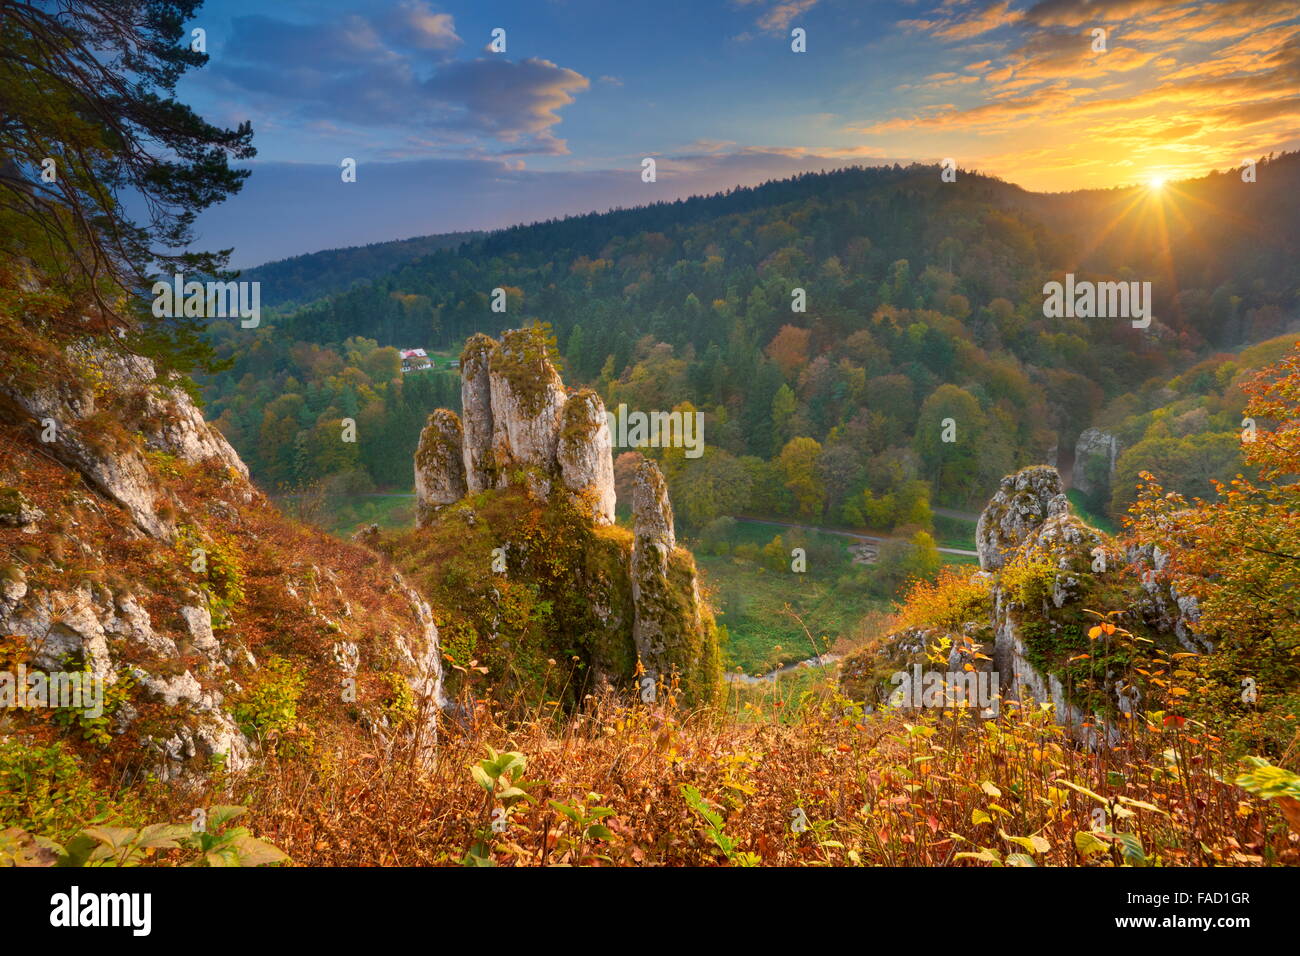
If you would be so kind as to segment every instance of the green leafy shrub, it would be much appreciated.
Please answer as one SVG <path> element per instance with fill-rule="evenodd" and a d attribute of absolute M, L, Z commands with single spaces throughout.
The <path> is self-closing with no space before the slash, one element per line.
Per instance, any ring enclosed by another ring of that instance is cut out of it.
<path fill-rule="evenodd" d="M 15 827 L 54 839 L 64 839 L 73 835 L 87 823 L 100 821 L 123 810 L 95 787 L 78 758 L 60 742 L 46 746 L 35 746 L 15 736 L 0 741 L 0 827 Z"/>
<path fill-rule="evenodd" d="M 289 661 L 281 657 L 271 657 L 263 667 L 258 682 L 246 690 L 232 703 L 231 712 L 247 736 L 265 737 L 272 733 L 283 734 L 293 729 L 297 720 L 297 707 L 305 682 L 305 676 Z"/>
<path fill-rule="evenodd" d="M 138 829 L 124 827 L 88 826 L 64 845 L 47 837 L 35 836 L 18 827 L 12 827 L 0 832 L 0 866 L 67 867 L 132 867 L 141 865 L 157 854 L 175 850 L 181 852 L 184 862 L 167 860 L 185 866 L 249 867 L 285 862 L 289 858 L 274 845 L 254 837 L 246 828 L 225 826 L 247 809 L 239 806 L 218 806 L 210 810 L 204 827 L 198 831 L 188 824 L 154 824 Z"/>
<path fill-rule="evenodd" d="M 1037 607 L 1050 597 L 1055 586 L 1057 567 L 1051 555 L 1045 552 L 1030 550 L 1016 555 L 1005 565 L 1000 574 L 1000 582 L 1013 601 L 1027 608 Z"/>

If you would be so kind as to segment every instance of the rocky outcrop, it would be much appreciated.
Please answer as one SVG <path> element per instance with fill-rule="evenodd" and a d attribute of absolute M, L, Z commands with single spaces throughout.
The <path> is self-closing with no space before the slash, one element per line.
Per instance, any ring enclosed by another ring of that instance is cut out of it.
<path fill-rule="evenodd" d="M 567 399 L 562 381 L 547 356 L 545 339 L 534 329 L 506 331 L 500 344 L 492 350 L 489 361 L 489 374 L 493 436 L 493 456 L 498 470 L 497 485 L 502 487 L 513 478 L 511 471 L 522 468 L 530 487 L 542 497 L 549 495 L 556 466 L 562 412 Z"/>
<path fill-rule="evenodd" d="M 497 343 L 487 335 L 478 333 L 469 338 L 463 350 L 460 365 L 462 380 L 462 409 L 464 470 L 468 491 L 474 493 L 496 486 L 496 470 L 492 452 L 494 426 L 492 409 L 489 364 L 490 356 Z"/>
<path fill-rule="evenodd" d="M 1042 671 L 1032 663 L 1020 620 L 1012 610 L 1007 595 L 1000 591 L 995 595 L 994 618 L 996 626 L 994 665 L 1000 676 L 1004 700 L 1020 703 L 1031 702 L 1051 704 L 1056 722 L 1066 727 L 1073 738 L 1084 745 L 1094 748 L 1117 743 L 1120 735 L 1117 725 L 1105 715 L 1088 712 L 1070 698 L 1063 683 L 1054 673 Z M 1129 701 L 1115 700 L 1122 706 L 1133 706 Z"/>
<path fill-rule="evenodd" d="M 131 444 L 116 442 L 96 425 L 95 418 L 100 412 L 94 390 L 77 382 L 61 380 L 30 391 L 18 390 L 6 391 L 6 395 L 29 417 L 31 432 L 51 456 L 79 472 L 91 487 L 124 509 L 137 529 L 154 538 L 169 539 L 175 534 L 174 524 L 158 513 L 154 495 L 155 485 L 142 451 Z"/>
<path fill-rule="evenodd" d="M 1074 463 L 1071 476 L 1073 488 L 1090 498 L 1099 499 L 1109 494 L 1110 488 L 1116 473 L 1116 464 L 1120 448 L 1116 436 L 1096 428 L 1088 428 L 1081 433 L 1076 443 Z"/>
<path fill-rule="evenodd" d="M 208 424 L 187 393 L 176 384 L 159 379 L 153 363 L 146 358 L 126 353 L 113 353 L 101 350 L 85 350 L 86 360 L 95 364 L 105 377 L 107 385 L 121 397 L 120 403 L 127 413 L 129 424 L 142 435 L 150 449 L 164 452 L 191 464 L 214 462 L 246 479 L 249 474 L 247 467 L 221 433 Z"/>
<path fill-rule="evenodd" d="M 652 461 L 642 462 L 633 485 L 634 534 L 615 525 L 615 486 L 611 436 L 603 402 L 590 388 L 568 392 L 547 355 L 543 332 L 532 328 L 506 332 L 499 344 L 484 336 L 475 336 L 465 350 L 461 444 L 466 493 L 488 490 L 501 493 L 452 505 L 450 500 L 460 487 L 452 451 L 457 441 L 451 412 L 436 412 L 422 439 L 416 467 L 423 532 L 411 549 L 442 553 L 455 542 L 491 531 L 480 543 L 483 566 L 515 583 L 521 578 L 551 605 L 552 622 L 564 634 L 536 633 L 513 638 L 528 641 L 527 649 L 515 649 L 512 662 L 545 646 L 545 659 L 578 646 L 593 691 L 603 684 L 627 691 L 637 670 L 692 702 L 710 699 L 721 680 L 716 624 L 699 592 L 698 574 L 690 552 L 677 547 L 671 506 L 662 474 Z M 418 560 L 408 570 L 425 576 L 427 592 L 444 611 L 455 602 L 439 577 Z M 495 612 L 485 620 L 459 622 L 500 646 Z M 516 521 L 535 508 L 549 512 L 519 537 Z M 490 606 L 502 600 L 498 589 L 488 588 L 482 600 Z M 466 585 L 458 582 L 457 595 L 466 599 Z M 483 444 L 490 423 L 492 448 Z"/>
<path fill-rule="evenodd" d="M 462 354 L 462 414 L 454 426 L 452 412 L 436 411 L 424 433 L 416 464 L 416 484 L 426 489 L 420 496 L 424 516 L 466 494 L 522 482 L 537 498 L 547 500 L 557 488 L 565 492 L 599 525 L 613 524 L 615 499 L 612 447 L 603 401 L 588 388 L 569 394 L 548 355 L 544 334 L 537 327 L 507 331 L 500 342 L 480 333 L 470 338 Z M 452 446 L 460 447 L 460 466 L 450 457 Z"/>
<path fill-rule="evenodd" d="M 679 683 L 686 692 L 688 700 L 706 700 L 722 676 L 713 618 L 700 596 L 697 570 L 691 553 L 677 546 L 673 525 L 673 513 L 663 476 L 652 459 L 640 463 L 633 481 L 633 541 L 631 559 L 631 581 L 633 600 L 633 641 L 641 669 L 643 694 L 647 678 L 671 689 Z"/>
<path fill-rule="evenodd" d="M 138 686 L 137 697 L 143 701 L 154 701 L 183 718 L 178 729 L 168 738 L 143 736 L 139 745 L 154 755 L 153 771 L 164 781 L 181 778 L 188 763 L 196 758 L 207 767 L 218 756 L 231 773 L 248 769 L 256 746 L 241 730 L 224 705 L 224 695 L 218 690 L 204 687 L 211 677 L 227 669 L 206 607 L 198 604 L 179 608 L 188 633 L 187 646 L 197 653 L 188 667 L 175 639 L 156 632 L 150 616 L 134 596 L 84 584 L 68 590 L 24 591 L 12 605 L 0 608 L 0 631 L 25 638 L 32 652 L 31 665 L 47 673 L 66 671 L 69 661 L 80 661 L 88 673 L 110 686 L 125 676 Z M 128 704 L 113 714 L 115 733 L 127 733 L 137 717 L 136 706 Z M 151 668 L 133 662 L 132 647 L 150 652 L 146 656 L 162 664 Z"/>
<path fill-rule="evenodd" d="M 1048 466 L 1034 466 L 1002 479 L 998 490 L 978 519 L 976 531 L 976 540 L 981 570 L 997 570 L 1003 566 L 1009 556 L 1040 530 L 1049 519 L 1069 514 L 1069 503 L 1056 470 Z"/>
<path fill-rule="evenodd" d="M 141 356 L 84 345 L 68 348 L 67 359 L 76 377 L 62 377 L 32 390 L 0 387 L 0 391 L 32 419 L 30 427 L 51 455 L 80 472 L 91 486 L 126 510 L 136 527 L 154 538 L 171 539 L 176 530 L 173 521 L 160 512 L 154 480 L 143 451 L 159 451 L 191 464 L 212 462 L 246 479 L 249 470 L 222 435 L 207 424 L 189 396 L 176 383 L 159 379 L 152 361 Z M 144 449 L 114 433 L 118 429 L 144 437 Z"/>
<path fill-rule="evenodd" d="M 1058 472 L 1049 466 L 1033 466 L 1003 479 L 997 492 L 981 515 L 977 525 L 977 543 L 982 571 L 1002 569 L 1011 561 L 1045 561 L 1052 579 L 1038 606 L 1025 606 L 1023 597 L 995 582 L 993 589 L 994 662 L 1006 699 L 1029 699 L 1053 704 L 1057 719 L 1088 744 L 1100 743 L 1100 735 L 1109 733 L 1105 719 L 1093 719 L 1069 700 L 1059 678 L 1036 665 L 1024 634 L 1023 620 L 1030 618 L 1050 629 L 1079 625 L 1057 625 L 1051 613 L 1079 601 L 1090 575 L 1096 549 L 1104 547 L 1101 536 L 1072 514 Z"/>
<path fill-rule="evenodd" d="M 1076 740 L 1092 748 L 1113 744 L 1120 738 L 1118 714 L 1133 713 L 1140 703 L 1138 691 L 1126 682 L 1127 658 L 1113 659 L 1086 635 L 1097 619 L 1083 609 L 1128 610 L 1123 626 L 1144 635 L 1143 640 L 1176 639 L 1186 651 L 1203 652 L 1211 645 L 1193 629 L 1199 613 L 1194 597 L 1178 594 L 1163 572 L 1167 560 L 1158 548 L 1131 546 L 1122 554 L 1100 534 L 1072 514 L 1056 470 L 1034 465 L 1004 479 L 977 522 L 977 543 L 981 572 L 989 592 L 988 612 L 954 630 L 915 628 L 885 637 L 882 646 L 844 661 L 841 682 L 861 700 L 881 700 L 880 686 L 890 667 L 916 661 L 927 645 L 947 639 L 955 649 L 964 640 L 993 638 L 988 649 L 1004 702 L 1028 700 L 1051 704 L 1056 718 Z M 1066 684 L 1077 679 L 1090 687 L 1086 696 Z M 1071 661 L 1087 660 L 1086 674 L 1071 671 Z M 969 663 L 949 658 L 948 671 L 957 671 Z"/>
<path fill-rule="evenodd" d="M 613 524 L 615 517 L 615 488 L 611 437 L 603 401 L 592 389 L 581 389 L 569 398 L 564 407 L 557 456 L 564 487 L 586 506 L 593 521 L 599 525 Z"/>
<path fill-rule="evenodd" d="M 669 561 L 676 546 L 672 512 L 665 481 L 654 461 L 644 460 L 639 467 L 634 478 L 633 506 L 634 538 L 631 566 L 635 615 L 633 636 L 639 658 L 648 675 L 656 679 L 668 671 L 667 638 L 664 628 L 669 592 Z"/>
<path fill-rule="evenodd" d="M 414 465 L 415 489 L 417 500 L 417 526 L 426 526 L 439 509 L 464 497 L 468 490 L 465 471 L 463 430 L 460 418 L 453 412 L 440 408 L 431 414 L 421 434 Z"/>
<path fill-rule="evenodd" d="M 313 641 L 351 647 L 351 673 L 373 682 L 370 692 L 345 705 L 332 672 L 322 697 L 337 720 L 377 727 L 385 717 L 384 695 L 397 674 L 407 679 L 415 697 L 434 701 L 428 722 L 443 703 L 439 637 L 430 608 L 407 584 L 374 567 L 375 555 L 285 521 L 247 481 L 247 468 L 175 380 L 161 380 L 147 358 L 81 345 L 56 354 L 61 363 L 43 383 L 28 376 L 0 375 L 0 429 L 6 453 L 0 461 L 0 636 L 14 636 L 26 645 L 26 666 L 48 672 L 83 671 L 114 688 L 109 716 L 112 741 L 162 780 L 195 780 L 220 765 L 227 773 L 245 771 L 258 759 L 266 743 L 237 713 L 249 690 L 271 679 L 246 642 L 260 634 L 310 682 L 323 672 L 317 663 L 330 659 Z M 355 607 L 349 595 L 365 595 L 366 606 Z M 325 565 L 325 555 L 337 561 L 338 572 Z"/>

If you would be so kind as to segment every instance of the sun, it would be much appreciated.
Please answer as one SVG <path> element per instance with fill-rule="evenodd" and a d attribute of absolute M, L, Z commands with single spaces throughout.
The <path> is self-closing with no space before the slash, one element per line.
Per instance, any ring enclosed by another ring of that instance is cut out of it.
<path fill-rule="evenodd" d="M 1166 181 L 1163 175 L 1156 174 L 1151 176 L 1148 181 L 1148 188 L 1153 191 L 1158 192 L 1162 190 L 1165 185 Z"/>

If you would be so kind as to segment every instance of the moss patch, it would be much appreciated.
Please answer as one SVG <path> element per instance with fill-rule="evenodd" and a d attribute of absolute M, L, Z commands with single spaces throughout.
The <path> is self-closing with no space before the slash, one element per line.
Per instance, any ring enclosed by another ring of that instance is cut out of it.
<path fill-rule="evenodd" d="M 561 384 L 559 376 L 549 360 L 544 330 L 534 326 L 505 332 L 500 344 L 492 352 L 489 359 L 491 372 L 504 377 L 519 400 L 523 411 L 530 416 L 537 416 L 542 410 L 551 387 Z"/>

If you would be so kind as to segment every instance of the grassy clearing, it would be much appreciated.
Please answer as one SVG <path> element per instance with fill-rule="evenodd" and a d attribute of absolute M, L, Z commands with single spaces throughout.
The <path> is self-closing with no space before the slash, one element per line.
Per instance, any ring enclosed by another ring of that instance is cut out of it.
<path fill-rule="evenodd" d="M 413 497 L 392 496 L 388 497 L 340 497 L 331 499 L 321 526 L 331 534 L 346 537 L 362 526 L 377 524 L 383 529 L 405 528 L 414 526 L 415 501 Z"/>
<path fill-rule="evenodd" d="M 976 546 L 975 536 L 976 522 L 960 518 L 936 515 L 933 520 L 936 543 L 942 547 L 974 550 Z"/>
<path fill-rule="evenodd" d="M 848 549 L 854 540 L 825 532 L 786 529 L 772 524 L 737 521 L 726 540 L 732 554 L 718 555 L 695 551 L 703 582 L 730 638 L 724 650 L 726 670 L 758 675 L 829 650 L 848 651 L 879 630 L 893 602 L 869 589 L 871 571 L 853 563 Z M 806 549 L 808 560 L 806 573 L 792 573 L 788 563 L 770 566 L 747 550 L 766 546 L 779 533 L 787 550 L 796 545 Z M 973 548 L 973 522 L 957 521 L 971 529 L 970 540 L 958 539 L 944 546 Z M 946 564 L 976 564 L 977 558 L 944 554 Z M 787 606 L 805 623 L 812 638 L 786 610 Z"/>
<path fill-rule="evenodd" d="M 1074 489 L 1070 489 L 1066 492 L 1072 511 L 1092 527 L 1111 535 L 1117 534 L 1120 530 L 1112 519 L 1092 509 L 1089 505 L 1084 495 Z"/>
<path fill-rule="evenodd" d="M 853 634 L 864 615 L 885 609 L 888 602 L 866 592 L 860 580 L 849 579 L 854 566 L 848 549 L 851 539 L 816 531 L 796 531 L 759 523 L 736 522 L 726 542 L 732 553 L 723 555 L 695 553 L 705 587 L 730 637 L 724 650 L 726 668 L 759 675 L 789 663 L 826 652 Z M 804 547 L 807 557 L 806 572 L 791 571 L 790 560 L 768 562 L 752 551 L 767 545 L 780 533 L 786 556 L 793 547 Z M 801 617 L 807 631 L 786 609 Z"/>
<path fill-rule="evenodd" d="M 843 635 L 849 634 L 867 612 L 885 607 L 886 602 L 840 587 L 826 577 L 771 570 L 738 558 L 696 555 L 704 582 L 719 613 L 719 622 L 728 629 L 729 641 L 724 650 L 727 669 L 739 668 L 750 674 L 762 674 L 782 665 L 828 651 Z M 813 642 L 796 621 L 784 611 L 787 605 L 804 620 L 812 634 Z"/>

